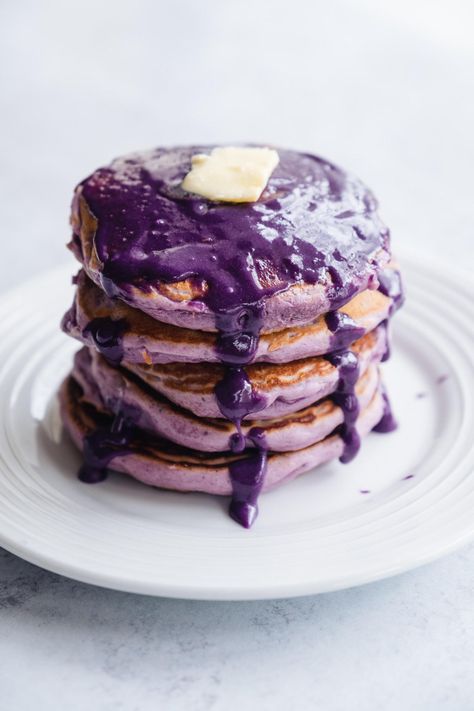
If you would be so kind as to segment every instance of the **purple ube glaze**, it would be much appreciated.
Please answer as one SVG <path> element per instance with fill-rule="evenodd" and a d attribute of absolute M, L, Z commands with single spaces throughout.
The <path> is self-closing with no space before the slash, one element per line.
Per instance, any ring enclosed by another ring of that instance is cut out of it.
<path fill-rule="evenodd" d="M 230 464 L 229 472 L 233 488 L 233 495 L 229 510 L 231 517 L 246 528 L 250 527 L 258 514 L 257 499 L 263 485 L 267 464 L 267 448 L 263 431 L 259 428 L 252 428 L 248 436 L 258 449 L 257 453 L 251 452 L 247 458 L 238 460 Z M 236 425 L 237 431 L 230 439 L 229 444 L 232 451 L 238 454 L 246 449 L 246 438 L 242 433 L 241 424 L 244 417 L 265 407 L 265 398 L 255 391 L 243 367 L 239 366 L 229 366 L 224 377 L 215 387 L 215 395 L 222 414 Z"/>
<path fill-rule="evenodd" d="M 383 323 L 387 334 L 386 343 L 386 350 L 382 360 L 384 362 L 390 358 L 391 351 L 390 347 L 389 320 L 393 315 L 404 303 L 404 293 L 400 272 L 390 270 L 386 270 L 382 270 L 378 273 L 379 287 L 379 291 L 392 299 L 389 312 L 389 316 Z"/>
<path fill-rule="evenodd" d="M 398 309 L 403 305 L 404 299 L 403 287 L 399 271 L 381 270 L 378 275 L 379 283 L 379 291 L 392 299 L 389 316 L 383 323 L 386 330 L 386 349 L 382 361 L 387 361 L 390 356 L 390 339 L 388 331 L 389 327 L 389 320 Z M 380 433 L 387 433 L 395 430 L 398 426 L 395 418 L 393 414 L 387 392 L 384 387 L 382 394 L 384 405 L 384 410 L 383 415 L 380 421 L 372 430 Z"/>
<path fill-rule="evenodd" d="M 216 314 L 218 328 L 225 333 L 254 333 L 258 330 L 264 298 L 281 291 L 298 282 L 310 284 L 332 280 L 332 309 L 342 305 L 357 292 L 359 283 L 377 271 L 377 257 L 380 250 L 389 248 L 389 233 L 376 212 L 377 203 L 372 195 L 360 181 L 320 157 L 279 149 L 280 161 L 269 180 L 266 190 L 257 202 L 243 204 L 215 203 L 183 191 L 179 185 L 190 168 L 192 154 L 209 151 L 212 147 L 191 146 L 171 149 L 158 149 L 117 159 L 110 166 L 98 170 L 80 184 L 80 188 L 89 208 L 99 222 L 94 242 L 98 258 L 102 261 L 101 278 L 107 293 L 130 292 L 131 285 L 147 290 L 162 281 L 168 283 L 191 278 L 209 286 L 202 301 Z M 245 312 L 249 314 L 250 330 L 241 320 Z"/>
<path fill-rule="evenodd" d="M 403 305 L 404 297 L 403 287 L 400 273 L 394 270 L 386 269 L 387 270 L 382 270 L 378 273 L 379 287 L 379 291 L 393 300 L 390 308 L 390 317 Z"/>
<path fill-rule="evenodd" d="M 78 478 L 85 483 L 99 483 L 107 477 L 107 467 L 114 457 L 129 453 L 130 435 L 130 427 L 125 416 L 121 413 L 116 415 L 110 427 L 98 428 L 84 438 L 83 449 L 84 463 L 79 471 Z"/>
<path fill-rule="evenodd" d="M 123 357 L 122 336 L 127 327 L 127 322 L 123 319 L 114 320 L 108 317 L 96 318 L 91 321 L 84 330 L 84 335 L 91 334 L 97 349 L 110 362 L 115 365 L 119 365 Z"/>
<path fill-rule="evenodd" d="M 341 350 L 328 355 L 327 358 L 333 365 L 337 367 L 339 374 L 339 380 L 336 392 L 331 396 L 334 403 L 342 409 L 344 418 L 344 422 L 340 429 L 340 435 L 344 443 L 344 450 L 339 460 L 343 463 L 350 462 L 356 455 L 360 447 L 360 438 L 356 428 L 356 422 L 359 412 L 359 406 L 358 399 L 355 393 L 355 387 L 359 373 L 359 368 L 358 359 L 355 353 L 349 350 Z"/>
<path fill-rule="evenodd" d="M 343 305 L 372 279 L 378 270 L 380 253 L 384 264 L 389 248 L 389 234 L 376 212 L 377 202 L 361 182 L 317 156 L 280 149 L 280 161 L 259 201 L 245 205 L 214 203 L 182 191 L 181 182 L 189 170 L 192 154 L 209 151 L 211 147 L 197 146 L 155 150 L 118 159 L 109 166 L 98 170 L 78 186 L 98 224 L 93 244 L 101 265 L 100 279 L 103 289 L 112 296 L 130 297 L 133 286 L 145 292 L 161 282 L 170 283 L 191 279 L 207 286 L 200 301 L 214 314 L 219 336 L 216 350 L 221 361 L 230 367 L 215 391 L 223 415 L 239 425 L 242 417 L 263 407 L 261 396 L 255 393 L 242 366 L 249 362 L 256 349 L 265 314 L 265 299 L 298 283 L 327 285 L 331 312 Z M 230 508 L 231 516 L 248 528 L 257 514 L 257 499 L 266 473 L 266 448 L 264 439 L 255 434 L 258 452 L 229 466 L 234 493 Z M 330 357 L 340 372 L 340 388 L 335 397 L 345 413 L 342 434 L 346 448 L 340 460 L 349 461 L 357 451 L 359 443 L 355 425 L 358 406 L 353 390 L 358 371 L 356 356 L 349 351 L 341 351 Z M 333 315 L 335 347 L 342 348 L 359 336 L 348 321 Z M 120 352 L 119 335 L 101 344 L 101 330 L 94 337 L 97 344 L 118 359 Z M 95 463 L 94 447 L 100 450 L 100 437 L 91 438 L 85 456 Z M 229 441 L 233 451 L 241 451 L 245 445 L 239 432 Z"/>
<path fill-rule="evenodd" d="M 79 472 L 78 477 L 82 482 L 91 484 L 98 483 L 106 479 L 108 466 L 115 457 L 125 455 L 130 452 L 130 442 L 139 434 L 136 426 L 139 416 L 139 410 L 134 406 L 124 403 L 122 397 L 118 394 L 101 404 L 115 414 L 112 420 L 109 424 L 97 428 L 85 437 L 83 447 L 84 463 Z M 146 433 L 141 436 L 146 438 Z M 111 359 L 111 365 L 115 365 Z"/>
<path fill-rule="evenodd" d="M 343 312 L 335 311 L 330 311 L 325 316 L 326 324 L 332 334 L 330 344 L 331 350 L 340 350 L 345 348 L 359 338 L 363 336 L 365 332 L 363 328 L 357 327 L 352 318 Z"/>
<path fill-rule="evenodd" d="M 258 507 L 257 503 L 265 478 L 267 466 L 267 448 L 253 451 L 246 459 L 239 459 L 229 465 L 229 473 L 232 481 L 233 493 L 229 509 L 230 516 L 237 522 L 246 528 L 250 528 L 258 514 Z"/>
<path fill-rule="evenodd" d="M 398 426 L 395 418 L 392 411 L 389 399 L 387 393 L 385 389 L 383 389 L 382 395 L 384 403 L 384 408 L 383 415 L 381 419 L 377 425 L 373 429 L 373 431 L 381 433 L 386 433 L 394 431 Z"/>
<path fill-rule="evenodd" d="M 333 334 L 330 342 L 335 351 L 328 355 L 327 359 L 338 368 L 339 378 L 337 389 L 332 396 L 333 402 L 341 408 L 344 416 L 344 422 L 340 429 L 340 434 L 344 444 L 344 450 L 339 460 L 343 463 L 347 463 L 355 457 L 360 447 L 360 438 L 356 429 L 356 421 L 359 414 L 359 404 L 355 392 L 355 387 L 359 374 L 359 366 L 358 359 L 355 353 L 345 347 L 353 342 L 363 335 L 363 331 L 357 327 L 351 318 L 345 314 L 337 312 L 330 312 L 325 316 L 326 324 Z"/>

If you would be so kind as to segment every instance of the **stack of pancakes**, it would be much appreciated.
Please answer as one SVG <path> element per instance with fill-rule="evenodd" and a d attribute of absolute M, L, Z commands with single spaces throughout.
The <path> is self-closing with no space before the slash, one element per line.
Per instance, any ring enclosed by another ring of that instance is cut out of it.
<path fill-rule="evenodd" d="M 65 426 L 85 457 L 79 478 L 90 483 L 103 480 L 108 469 L 124 472 L 149 485 L 181 491 L 198 491 L 231 496 L 230 514 L 246 528 L 255 520 L 259 493 L 335 457 L 346 463 L 357 454 L 361 438 L 374 429 L 387 432 L 395 426 L 378 366 L 388 355 L 388 321 L 403 299 L 399 274 L 391 260 L 388 231 L 378 217 L 374 198 L 360 182 L 319 157 L 279 150 L 279 162 L 258 202 L 238 205 L 213 202 L 185 192 L 180 186 L 194 154 L 210 149 L 186 147 L 133 154 L 95 172 L 77 187 L 72 210 L 73 239 L 70 246 L 84 268 L 77 274 L 75 301 L 63 320 L 62 329 L 84 344 L 59 394 Z"/>

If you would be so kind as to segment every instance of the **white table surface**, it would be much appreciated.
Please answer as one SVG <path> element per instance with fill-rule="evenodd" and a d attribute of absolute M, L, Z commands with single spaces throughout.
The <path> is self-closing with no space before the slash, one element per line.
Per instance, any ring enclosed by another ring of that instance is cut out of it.
<path fill-rule="evenodd" d="M 0 179 L 1 215 L 0 290 L 64 260 L 69 199 L 74 184 L 100 164 L 125 151 L 158 144 L 252 140 L 315 150 L 359 174 L 378 193 L 395 245 L 417 247 L 473 267 L 473 128 L 474 124 L 472 18 L 470 2 L 339 0 L 332 2 L 284 1 L 198 2 L 36 2 L 3 3 L 0 9 Z M 2 711 L 151 710 L 322 709 L 465 711 L 474 708 L 474 547 L 418 570 L 362 588 L 302 599 L 248 603 L 207 603 L 148 598 L 99 589 L 49 574 L 0 549 L 0 707 Z"/>

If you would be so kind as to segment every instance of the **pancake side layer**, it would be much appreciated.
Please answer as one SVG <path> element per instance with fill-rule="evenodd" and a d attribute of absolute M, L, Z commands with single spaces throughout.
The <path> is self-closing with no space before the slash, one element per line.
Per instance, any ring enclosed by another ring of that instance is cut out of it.
<path fill-rule="evenodd" d="M 245 367 L 245 373 L 260 404 L 258 414 L 250 411 L 242 420 L 275 418 L 297 411 L 333 393 L 338 385 L 340 375 L 337 367 L 324 357 L 320 356 L 282 364 L 255 363 Z M 218 364 L 184 364 L 177 363 L 151 366 L 139 366 L 127 363 L 127 368 L 145 382 L 155 391 L 164 396 L 175 404 L 190 411 L 198 417 L 218 418 L 222 416 L 215 390 L 225 373 L 225 366 Z M 378 362 L 382 359 L 386 349 L 386 329 L 382 325 L 357 341 L 350 348 L 358 356 L 360 372 L 363 373 L 371 362 Z"/>
<path fill-rule="evenodd" d="M 111 469 L 125 473 L 150 486 L 179 491 L 195 491 L 227 496 L 232 494 L 232 484 L 229 474 L 229 464 L 238 459 L 237 455 L 227 454 L 213 455 L 200 453 L 173 446 L 168 442 L 150 441 L 142 442 L 138 440 L 130 443 L 128 453 L 117 455 L 110 464 Z M 324 463 L 341 456 L 345 444 L 339 435 L 334 434 L 309 447 L 288 453 L 269 453 L 267 473 L 263 485 L 264 491 L 274 487 Z M 61 412 L 65 426 L 77 447 L 81 450 L 85 436 L 96 429 L 102 422 L 93 409 L 87 408 L 79 402 L 77 384 L 69 377 L 63 384 L 60 391 Z M 384 411 L 384 399 L 378 390 L 370 403 L 359 416 L 356 427 L 360 436 L 364 437 L 380 420 Z"/>
<path fill-rule="evenodd" d="M 81 387 L 83 393 L 77 400 L 93 405 L 97 410 L 110 415 L 119 410 L 132 414 L 135 426 L 156 436 L 167 439 L 187 448 L 208 452 L 222 452 L 229 448 L 229 439 L 234 432 L 234 425 L 225 419 L 199 418 L 173 404 L 166 399 L 152 392 L 139 380 L 129 375 L 126 370 L 111 367 L 104 358 L 84 348 L 76 354 L 72 376 Z M 253 447 L 252 430 L 257 427 L 262 431 L 266 446 L 273 451 L 285 451 L 304 448 L 326 437 L 343 422 L 343 411 L 328 398 L 306 408 L 280 418 L 263 420 L 258 419 L 243 423 L 242 432 L 249 447 Z M 361 411 L 367 406 L 379 384 L 379 375 L 377 366 L 371 364 L 360 378 L 356 386 L 356 393 Z"/>
<path fill-rule="evenodd" d="M 76 278 L 77 288 L 73 305 L 63 318 L 63 328 L 67 334 L 87 345 L 97 347 L 93 329 L 89 328 L 90 324 L 98 319 L 124 322 L 124 327 L 120 335 L 122 360 L 129 363 L 142 364 L 185 362 L 220 362 L 217 346 L 218 334 L 191 329 L 182 328 L 159 322 L 137 309 L 133 309 L 120 300 L 110 298 L 103 292 L 81 271 Z M 323 315 L 306 325 L 260 334 L 257 348 L 250 362 L 266 362 L 281 363 L 324 354 L 331 350 L 347 346 L 365 333 L 370 332 L 389 316 L 394 301 L 377 290 L 366 290 L 357 295 L 338 311 L 348 317 L 346 327 L 335 334 L 331 332 Z"/>

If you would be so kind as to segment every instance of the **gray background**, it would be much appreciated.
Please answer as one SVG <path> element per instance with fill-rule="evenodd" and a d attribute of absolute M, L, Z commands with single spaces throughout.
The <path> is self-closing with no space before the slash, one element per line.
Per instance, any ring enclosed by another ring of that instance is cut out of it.
<path fill-rule="evenodd" d="M 370 0 L 322 2 L 203 1 L 199 2 L 4 2 L 0 4 L 1 291 L 65 259 L 68 207 L 73 185 L 100 164 L 125 151 L 158 144 L 252 140 L 317 151 L 359 174 L 376 192 L 396 244 L 427 251 L 473 268 L 473 87 L 472 2 L 399 1 L 392 3 Z M 97 589 L 44 572 L 0 550 L 0 707 L 3 711 L 83 709 L 270 710 L 303 709 L 473 710 L 474 551 L 473 547 L 415 572 L 358 589 L 303 599 L 250 603 L 200 603 L 147 598 Z"/>

